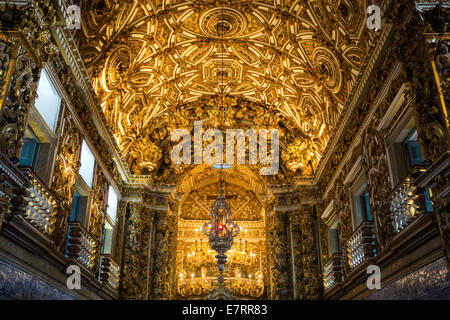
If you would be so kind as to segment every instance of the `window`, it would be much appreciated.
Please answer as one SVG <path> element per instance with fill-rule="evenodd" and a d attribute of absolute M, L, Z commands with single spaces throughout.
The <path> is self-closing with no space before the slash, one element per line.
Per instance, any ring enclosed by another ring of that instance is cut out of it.
<path fill-rule="evenodd" d="M 372 216 L 370 210 L 370 199 L 369 194 L 367 190 L 367 183 L 364 183 L 362 187 L 357 191 L 354 197 L 354 200 L 356 212 L 356 226 L 358 226 L 364 221 L 372 221 Z"/>
<path fill-rule="evenodd" d="M 24 138 L 24 142 L 19 161 L 19 166 L 31 168 L 36 175 L 46 184 L 49 183 L 55 155 L 57 138 L 55 132 L 61 103 L 61 99 L 54 87 L 47 72 L 43 68 L 37 90 L 38 96 L 33 107 L 30 112 Z"/>
<path fill-rule="evenodd" d="M 423 165 L 423 157 L 421 149 L 417 139 L 418 138 L 418 134 L 416 128 L 414 128 L 408 136 L 402 143 L 405 160 L 406 161 L 410 169 L 411 168 L 418 165 Z"/>
<path fill-rule="evenodd" d="M 368 191 L 368 187 L 366 177 L 363 173 L 357 180 L 353 186 L 351 190 L 351 197 L 352 201 L 351 206 L 352 206 L 353 224 L 354 230 L 364 221 L 373 221 L 372 215 L 370 209 L 370 196 Z"/>
<path fill-rule="evenodd" d="M 27 127 L 25 134 L 24 140 L 24 144 L 22 149 L 19 164 L 19 166 L 23 166 L 30 167 L 34 170 L 36 167 L 39 154 L 40 146 L 40 141 L 33 132 L 30 127 Z"/>
<path fill-rule="evenodd" d="M 48 183 L 53 160 L 55 142 L 54 138 L 45 134 L 36 124 L 36 122 L 30 119 L 31 126 L 28 125 L 25 132 L 24 141 L 19 160 L 19 166 L 32 168 L 33 172 L 45 183 Z"/>
<path fill-rule="evenodd" d="M 111 254 L 112 250 L 112 245 L 114 228 L 110 223 L 109 221 L 106 221 L 105 224 L 103 239 L 103 244 L 102 253 L 105 254 Z"/>
<path fill-rule="evenodd" d="M 89 189 L 83 186 L 84 181 L 78 181 L 82 179 L 77 179 L 72 205 L 72 211 L 70 219 L 71 222 L 79 222 L 85 226 L 88 214 L 89 193 Z"/>
<path fill-rule="evenodd" d="M 116 217 L 118 201 L 118 197 L 113 187 L 110 185 L 108 193 L 108 202 L 107 215 L 105 221 L 103 244 L 102 253 L 107 254 L 111 254 L 112 250 L 113 239 Z"/>
<path fill-rule="evenodd" d="M 84 140 L 82 144 L 81 155 L 81 165 L 79 169 L 79 174 L 84 180 L 88 187 L 92 187 L 92 183 L 94 171 L 95 162 L 95 158 L 92 153 L 87 144 Z"/>
<path fill-rule="evenodd" d="M 411 114 L 407 114 L 398 124 L 387 139 L 390 174 L 391 174 L 393 188 L 403 181 L 413 167 L 425 164 L 424 163 L 423 154 L 418 139 L 418 134 L 415 123 L 414 116 Z"/>
<path fill-rule="evenodd" d="M 424 159 L 421 147 L 418 141 L 418 133 L 413 115 L 409 111 L 398 124 L 388 139 L 388 147 L 389 165 L 392 181 L 392 188 L 394 188 L 402 182 L 408 175 L 411 170 L 416 166 L 424 165 Z M 425 204 L 424 210 L 428 212 L 432 212 L 433 208 L 430 196 L 430 192 L 427 188 L 424 192 Z"/>
<path fill-rule="evenodd" d="M 89 200 L 91 195 L 95 163 L 95 158 L 92 153 L 85 141 L 83 141 L 81 151 L 81 162 L 79 170 L 79 174 L 76 181 L 76 191 L 73 198 L 71 220 L 73 222 L 79 222 L 84 225 L 85 225 L 87 218 L 89 215 Z"/>
<path fill-rule="evenodd" d="M 425 199 L 425 207 L 427 212 L 433 212 L 433 207 L 431 199 L 430 189 L 427 188 L 424 193 Z"/>
<path fill-rule="evenodd" d="M 108 198 L 108 206 L 107 213 L 113 222 L 115 222 L 116 218 L 116 214 L 117 208 L 118 199 L 117 195 L 112 186 L 109 187 Z"/>
<path fill-rule="evenodd" d="M 50 80 L 49 76 L 43 68 L 38 85 L 37 92 L 38 95 L 35 103 L 35 107 L 38 112 L 49 128 L 53 133 L 55 129 L 58 117 L 59 110 L 61 102 L 61 98 L 56 91 L 54 86 Z"/>
<path fill-rule="evenodd" d="M 338 222 L 336 221 L 332 226 L 328 228 L 329 251 L 329 256 L 340 253 L 339 233 L 338 230 Z"/>
<path fill-rule="evenodd" d="M 360 206 L 362 214 L 363 220 L 368 221 L 372 221 L 372 216 L 370 210 L 370 199 L 369 194 L 367 190 L 367 186 L 366 185 L 365 189 L 361 195 L 359 196 Z"/>

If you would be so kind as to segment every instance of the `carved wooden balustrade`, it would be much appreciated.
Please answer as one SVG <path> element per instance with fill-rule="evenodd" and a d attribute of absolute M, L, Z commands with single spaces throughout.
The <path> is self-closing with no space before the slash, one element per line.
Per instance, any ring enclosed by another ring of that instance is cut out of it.
<path fill-rule="evenodd" d="M 24 218 L 32 224 L 39 231 L 50 238 L 55 228 L 55 224 L 56 220 L 55 215 L 57 214 L 58 206 L 57 202 L 51 191 L 40 180 L 33 172 L 31 169 L 26 168 L 21 171 L 29 178 L 31 185 L 27 190 L 28 194 L 25 198 L 27 204 L 23 214 Z"/>
<path fill-rule="evenodd" d="M 100 260 L 100 281 L 103 283 L 107 284 L 113 288 L 113 289 L 117 289 L 119 283 L 120 271 L 119 267 L 109 254 L 102 254 Z"/>
<path fill-rule="evenodd" d="M 79 222 L 73 222 L 69 224 L 68 251 L 68 256 L 78 261 L 84 266 L 90 270 L 92 270 L 94 266 L 95 262 L 97 246 L 96 242 L 93 238 Z"/>
<path fill-rule="evenodd" d="M 415 192 L 416 187 L 412 185 L 411 178 L 407 177 L 394 191 L 391 197 L 390 202 L 390 209 L 393 228 L 394 232 L 398 233 L 406 227 L 412 220 L 416 218 L 419 212 L 419 206 L 417 202 L 418 195 Z"/>
<path fill-rule="evenodd" d="M 351 269 L 353 269 L 362 263 L 368 258 L 376 255 L 375 243 L 374 226 L 372 221 L 364 221 L 354 232 L 351 237 L 347 240 L 346 244 L 348 253 L 348 262 Z"/>
<path fill-rule="evenodd" d="M 15 203 L 17 207 L 19 200 L 13 198 L 21 197 L 24 192 L 23 192 L 29 184 L 28 180 L 24 174 L 14 166 L 0 151 L 0 231 L 3 225 L 4 219 L 7 213 L 11 211 L 12 202 L 16 202 Z"/>
<path fill-rule="evenodd" d="M 324 285 L 325 289 L 328 289 L 332 287 L 337 283 L 342 281 L 343 279 L 342 262 L 341 258 L 341 254 L 334 253 L 328 260 L 323 268 L 323 277 Z"/>

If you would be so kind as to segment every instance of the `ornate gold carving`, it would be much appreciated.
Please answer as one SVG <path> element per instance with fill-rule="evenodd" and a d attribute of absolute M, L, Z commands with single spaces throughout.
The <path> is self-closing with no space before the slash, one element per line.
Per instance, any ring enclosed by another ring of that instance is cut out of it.
<path fill-rule="evenodd" d="M 92 236 L 100 242 L 102 238 L 103 228 L 104 219 L 107 207 L 106 199 L 109 185 L 107 180 L 100 168 L 97 164 L 95 172 L 93 191 L 93 198 L 91 207 L 91 211 L 89 221 L 89 231 Z"/>
<path fill-rule="evenodd" d="M 103 237 L 105 218 L 107 206 L 106 196 L 107 197 L 109 183 L 103 173 L 101 167 L 97 164 L 95 169 L 93 189 L 93 199 L 90 208 L 89 226 L 88 228 L 89 232 L 98 244 L 100 249 L 103 245 Z M 95 259 L 94 269 L 97 273 L 99 266 L 100 260 L 100 256 L 101 252 L 99 250 Z"/>
<path fill-rule="evenodd" d="M 39 71 L 36 62 L 31 58 L 22 46 L 15 64 L 15 71 L 12 76 L 10 88 L 7 94 L 5 104 L 1 110 L 0 131 L 0 151 L 4 153 L 8 158 L 14 162 L 18 162 L 24 134 L 26 121 L 31 106 L 34 102 L 35 96 L 35 90 L 39 75 Z"/>
<path fill-rule="evenodd" d="M 233 213 L 233 221 L 239 221 L 243 220 L 252 221 L 260 220 L 262 218 L 261 213 L 261 204 L 254 193 L 236 185 L 230 184 L 224 184 L 225 195 Z M 181 218 L 185 219 L 204 220 L 209 220 L 209 209 L 213 206 L 215 199 L 214 197 L 219 193 L 219 184 L 211 184 L 196 190 L 192 191 L 183 203 L 181 210 Z"/>
<path fill-rule="evenodd" d="M 5 95 L 5 92 L 7 92 L 7 87 L 13 66 L 12 60 L 13 60 L 17 42 L 17 39 L 10 37 L 4 37 L 6 38 L 1 37 L 0 40 L 0 111 L 2 107 Z"/>
<path fill-rule="evenodd" d="M 375 227 L 377 243 L 383 247 L 385 245 L 388 238 L 392 233 L 392 225 L 389 216 L 389 198 L 391 187 L 386 151 L 385 142 L 381 134 L 372 128 L 368 128 L 364 136 L 363 141 L 365 160 L 364 164 L 367 172 L 370 198 L 370 209 L 376 222 Z"/>
<path fill-rule="evenodd" d="M 135 203 L 128 203 L 127 208 L 127 213 L 125 246 L 124 250 L 122 275 L 120 279 L 120 297 L 123 299 L 146 299 L 147 288 L 146 288 L 148 273 L 148 258 L 149 250 L 148 246 L 150 237 L 151 223 L 149 216 L 145 214 L 146 210 L 139 204 Z"/>
<path fill-rule="evenodd" d="M 317 255 L 316 236 L 314 222 L 317 214 L 315 206 L 303 206 L 301 210 L 301 216 L 302 244 L 302 264 L 303 270 L 302 293 L 302 299 L 319 299 L 321 296 L 322 283 L 321 274 L 321 270 L 319 270 L 318 261 L 319 257 Z"/>
<path fill-rule="evenodd" d="M 363 28 L 365 8 L 362 3 L 348 2 L 344 5 L 330 4 L 322 1 L 296 6 L 288 2 L 274 6 L 265 2 L 251 3 L 228 1 L 223 9 L 214 1 L 186 1 L 181 5 L 166 5 L 161 12 L 162 3 L 147 0 L 132 4 L 126 1 L 94 3 L 88 5 L 90 14 L 85 16 L 87 31 L 81 50 L 89 69 L 107 121 L 111 127 L 122 152 L 134 174 L 146 174 L 164 158 L 159 156 L 160 143 L 151 135 L 155 128 L 163 128 L 161 117 L 170 111 L 182 101 L 197 101 L 203 97 L 225 92 L 232 97 L 242 97 L 250 101 L 272 106 L 287 125 L 288 131 L 296 129 L 307 143 L 297 141 L 284 156 L 290 163 L 288 169 L 310 176 L 309 161 L 316 167 L 353 87 L 363 59 L 374 37 Z M 152 137 L 150 145 L 156 151 L 149 157 L 136 153 L 142 150 L 138 142 L 146 137 Z M 210 108 L 202 114 L 215 114 L 214 108 Z M 249 120 L 256 122 L 264 117 L 256 116 Z M 187 106 L 181 106 L 178 113 L 182 115 Z M 237 117 L 248 117 L 244 109 Z M 152 165 L 141 165 L 149 161 Z M 342 41 L 333 41 L 337 37 Z"/>
<path fill-rule="evenodd" d="M 72 205 L 73 195 L 75 191 L 75 181 L 80 164 L 79 160 L 81 148 L 82 138 L 71 117 L 67 112 L 62 126 L 61 137 L 59 144 L 55 162 L 55 168 L 53 174 L 51 188 L 62 205 L 61 209 L 56 216 L 56 229 L 54 236 L 55 243 L 60 250 L 64 247 L 69 217 L 72 209 Z"/>

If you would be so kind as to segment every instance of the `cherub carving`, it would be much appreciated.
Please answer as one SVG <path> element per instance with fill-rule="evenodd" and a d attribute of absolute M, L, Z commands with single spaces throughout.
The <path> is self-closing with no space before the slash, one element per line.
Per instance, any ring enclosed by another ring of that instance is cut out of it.
<path fill-rule="evenodd" d="M 439 49 L 439 53 L 437 54 L 435 59 L 436 63 L 436 68 L 439 74 L 443 79 L 444 80 L 448 80 L 448 79 L 450 75 L 450 55 L 448 46 L 444 43 L 441 43 Z"/>
<path fill-rule="evenodd" d="M 2 41 L 0 41 L 0 83 L 2 86 L 4 82 L 7 74 L 10 62 L 10 57 L 7 51 L 7 47 L 5 43 Z"/>

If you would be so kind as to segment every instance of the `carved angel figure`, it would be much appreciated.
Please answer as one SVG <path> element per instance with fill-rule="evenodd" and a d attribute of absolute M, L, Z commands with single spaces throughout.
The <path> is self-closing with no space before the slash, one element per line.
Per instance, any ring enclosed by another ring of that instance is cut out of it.
<path fill-rule="evenodd" d="M 0 84 L 3 84 L 4 78 L 5 78 L 9 67 L 10 61 L 10 57 L 7 51 L 7 47 L 5 43 L 2 41 L 0 41 Z"/>
<path fill-rule="evenodd" d="M 4 126 L 0 133 L 0 150 L 1 152 L 6 154 L 9 158 L 13 158 L 15 155 L 16 145 L 18 142 L 18 130 L 16 124 L 6 124 L 8 125 Z"/>
<path fill-rule="evenodd" d="M 449 80 L 450 74 L 450 55 L 448 46 L 444 43 L 441 43 L 439 50 L 439 52 L 436 56 L 436 68 L 439 74 L 443 79 L 444 80 Z"/>
<path fill-rule="evenodd" d="M 448 51 L 448 47 L 445 43 L 441 43 L 441 45 L 439 48 L 439 52 L 436 56 L 436 68 L 439 73 L 443 76 L 445 75 L 443 74 L 447 74 L 450 69 L 450 54 Z"/>

